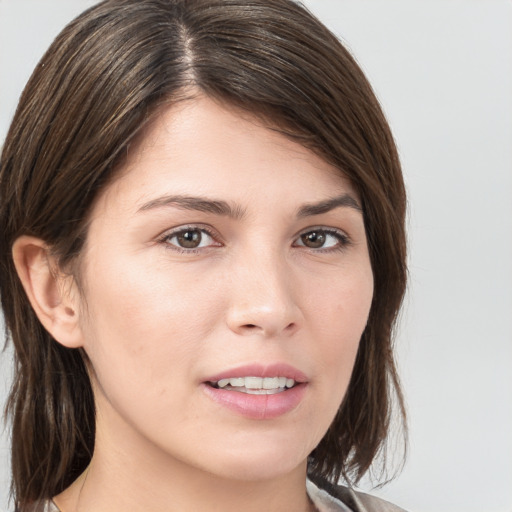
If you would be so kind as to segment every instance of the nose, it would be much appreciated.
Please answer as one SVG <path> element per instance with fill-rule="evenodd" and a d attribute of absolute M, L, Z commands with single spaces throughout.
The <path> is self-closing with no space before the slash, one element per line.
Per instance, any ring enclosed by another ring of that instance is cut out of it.
<path fill-rule="evenodd" d="M 232 266 L 237 269 L 231 273 L 231 295 L 230 304 L 227 314 L 228 327 L 234 332 L 240 335 L 250 336 L 255 335 L 267 338 L 275 337 L 290 336 L 299 329 L 302 319 L 301 311 L 295 299 L 295 285 L 291 270 L 287 267 L 286 263 L 271 255 L 264 256 L 260 254 L 256 257 L 245 259 L 243 263 Z"/>

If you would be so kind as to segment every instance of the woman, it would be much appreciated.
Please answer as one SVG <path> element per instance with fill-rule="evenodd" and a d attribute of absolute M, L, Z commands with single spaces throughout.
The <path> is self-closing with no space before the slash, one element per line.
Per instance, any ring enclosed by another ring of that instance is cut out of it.
<path fill-rule="evenodd" d="M 384 450 L 394 395 L 404 418 L 402 398 L 393 361 L 391 331 L 405 290 L 405 194 L 396 148 L 375 96 L 357 65 L 332 34 L 302 7 L 288 0 L 108 0 L 87 11 L 65 28 L 39 63 L 22 96 L 2 152 L 0 183 L 1 281 L 2 307 L 16 354 L 16 375 L 8 406 L 13 420 L 13 494 L 17 510 L 107 511 L 288 510 L 399 510 L 381 501 L 334 484 L 341 478 L 356 484 Z"/>

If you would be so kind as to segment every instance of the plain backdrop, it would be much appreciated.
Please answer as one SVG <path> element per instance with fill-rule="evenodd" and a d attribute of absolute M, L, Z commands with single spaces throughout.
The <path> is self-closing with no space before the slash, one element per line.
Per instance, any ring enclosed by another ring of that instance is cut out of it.
<path fill-rule="evenodd" d="M 512 512 L 512 1 L 495 0 L 310 0 L 305 3 L 346 43 L 368 75 L 385 109 L 399 146 L 409 195 L 410 285 L 397 341 L 399 361 L 409 409 L 410 431 L 409 459 L 400 478 L 377 493 L 413 512 Z M 0 0 L 0 143 L 4 139 L 18 96 L 36 63 L 62 26 L 94 1 L 78 0 Z M 0 510 L 7 510 L 8 479 L 8 430 L 0 440 Z M 0 403 L 4 403 L 10 376 L 11 356 L 9 350 L 0 356 Z"/>

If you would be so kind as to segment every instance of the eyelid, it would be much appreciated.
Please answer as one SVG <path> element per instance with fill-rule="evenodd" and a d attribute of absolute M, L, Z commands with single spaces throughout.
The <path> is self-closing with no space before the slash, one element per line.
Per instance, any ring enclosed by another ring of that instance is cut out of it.
<path fill-rule="evenodd" d="M 211 247 L 219 247 L 223 245 L 222 238 L 218 232 L 208 225 L 202 224 L 185 224 L 169 229 L 157 236 L 156 242 L 165 244 L 170 250 L 174 250 L 181 253 L 194 253 L 206 250 Z M 188 230 L 197 230 L 205 233 L 214 240 L 215 244 L 210 245 L 206 247 L 194 248 L 182 248 L 168 242 L 169 239 Z"/>
<path fill-rule="evenodd" d="M 300 231 L 294 238 L 294 244 L 298 240 L 304 235 L 308 233 L 316 231 L 321 232 L 332 235 L 338 238 L 339 243 L 332 247 L 320 248 L 310 248 L 303 244 L 301 245 L 296 245 L 296 247 L 303 247 L 314 252 L 330 252 L 343 250 L 352 244 L 352 240 L 345 231 L 338 228 L 323 226 L 312 226 L 307 228 Z"/>

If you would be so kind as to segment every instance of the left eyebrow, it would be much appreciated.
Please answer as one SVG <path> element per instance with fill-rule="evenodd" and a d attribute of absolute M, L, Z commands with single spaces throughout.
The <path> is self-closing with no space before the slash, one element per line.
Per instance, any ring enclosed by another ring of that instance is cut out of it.
<path fill-rule="evenodd" d="M 343 195 L 332 198 L 315 203 L 308 203 L 299 208 L 297 213 L 297 217 L 300 218 L 323 214 L 339 207 L 348 207 L 354 209 L 362 214 L 362 209 L 357 200 L 349 194 L 343 194 Z"/>
<path fill-rule="evenodd" d="M 140 212 L 165 207 L 175 207 L 181 209 L 197 211 L 239 219 L 245 215 L 245 211 L 240 207 L 229 203 L 225 201 L 200 197 L 176 195 L 167 195 L 159 197 L 148 202 L 141 206 L 137 211 Z"/>

